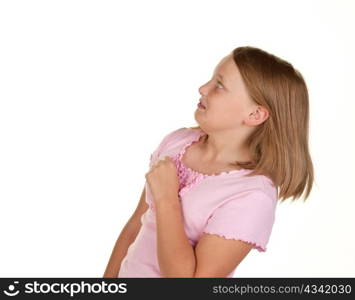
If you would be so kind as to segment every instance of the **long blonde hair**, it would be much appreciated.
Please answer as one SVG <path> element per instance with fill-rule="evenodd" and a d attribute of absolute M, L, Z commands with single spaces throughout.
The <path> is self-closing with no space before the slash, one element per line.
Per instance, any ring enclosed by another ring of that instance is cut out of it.
<path fill-rule="evenodd" d="M 308 197 L 314 181 L 314 172 L 308 145 L 309 127 L 309 100 L 307 86 L 301 73 L 288 62 L 261 49 L 249 46 L 235 48 L 232 52 L 232 56 L 241 74 L 250 96 L 255 103 L 265 107 L 269 113 L 269 117 L 261 124 L 255 130 L 247 139 L 246 144 L 252 157 L 252 161 L 246 162 L 235 161 L 235 166 L 252 170 L 247 176 L 264 175 L 271 179 L 278 190 L 278 199 L 282 202 L 291 196 L 293 201 L 301 197 L 305 190 L 304 202 Z M 199 126 L 189 128 L 201 129 Z"/>

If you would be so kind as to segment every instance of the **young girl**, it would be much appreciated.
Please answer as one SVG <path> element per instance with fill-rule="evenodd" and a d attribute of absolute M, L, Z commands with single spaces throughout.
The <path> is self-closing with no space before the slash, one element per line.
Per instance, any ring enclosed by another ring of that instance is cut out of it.
<path fill-rule="evenodd" d="M 121 233 L 112 252 L 104 277 L 232 277 L 236 268 L 252 248 L 265 253 L 274 222 L 277 203 L 291 197 L 295 200 L 306 190 L 304 201 L 309 196 L 313 182 L 313 167 L 308 147 L 309 104 L 307 87 L 301 74 L 290 63 L 260 49 L 248 46 L 236 48 L 218 64 L 211 79 L 199 89 L 201 96 L 194 118 L 200 126 L 188 128 L 183 127 L 168 133 L 151 156 L 150 169 L 146 174 L 146 182 L 139 205 Z"/>

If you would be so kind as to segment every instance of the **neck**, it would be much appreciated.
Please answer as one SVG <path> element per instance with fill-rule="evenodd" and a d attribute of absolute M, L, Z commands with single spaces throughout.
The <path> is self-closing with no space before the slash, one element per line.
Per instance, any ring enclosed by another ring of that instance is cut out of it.
<path fill-rule="evenodd" d="M 238 140 L 238 137 L 230 138 L 230 133 L 229 135 L 221 133 L 222 134 L 211 134 L 205 135 L 201 142 L 200 148 L 202 153 L 201 158 L 204 162 L 212 164 L 231 164 L 236 162 L 234 161 L 247 161 L 251 160 L 250 156 L 246 148 L 240 138 Z"/>

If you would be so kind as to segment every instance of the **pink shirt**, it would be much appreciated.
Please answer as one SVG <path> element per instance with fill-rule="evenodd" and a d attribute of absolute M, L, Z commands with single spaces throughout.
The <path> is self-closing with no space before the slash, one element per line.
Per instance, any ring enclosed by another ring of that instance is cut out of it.
<path fill-rule="evenodd" d="M 188 146 L 197 141 L 206 133 L 199 129 L 193 129 L 184 127 L 171 132 L 165 136 L 159 146 L 152 154 L 150 160 L 150 166 L 158 159 L 168 156 L 172 157 L 176 165 L 180 182 L 179 195 L 184 218 L 184 228 L 189 241 L 192 246 L 196 246 L 203 233 L 215 234 L 228 239 L 235 239 L 253 243 L 253 248 L 265 253 L 274 222 L 277 202 L 277 189 L 268 177 L 261 175 L 247 177 L 242 176 L 252 170 L 241 169 L 212 175 L 202 174 L 183 165 L 181 158 Z M 146 201 L 149 205 L 148 210 L 141 217 L 142 226 L 135 240 L 129 247 L 126 255 L 122 261 L 118 277 L 161 277 L 157 256 L 156 224 L 154 203 L 147 182 L 146 184 Z M 233 277 L 234 270 L 226 277 Z"/>

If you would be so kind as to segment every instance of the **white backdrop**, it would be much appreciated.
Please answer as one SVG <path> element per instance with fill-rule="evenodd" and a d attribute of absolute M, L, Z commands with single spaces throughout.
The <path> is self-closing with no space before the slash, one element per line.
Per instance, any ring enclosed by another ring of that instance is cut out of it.
<path fill-rule="evenodd" d="M 315 169 L 315 184 L 309 200 L 279 204 L 276 219 L 266 253 L 253 250 L 237 268 L 234 277 L 302 277 L 355 276 L 355 260 L 354 215 L 355 207 L 354 110 L 355 47 L 353 29 L 355 25 L 355 1 L 153 1 L 61 1 L 0 1 L 0 277 L 102 277 L 117 236 L 136 207 L 144 184 L 150 155 L 165 134 L 178 128 L 196 125 L 194 114 L 199 97 L 198 88 L 209 80 L 217 63 L 234 48 L 247 45 L 261 48 L 291 62 L 303 75 L 308 85 L 310 97 L 310 149 Z"/>

